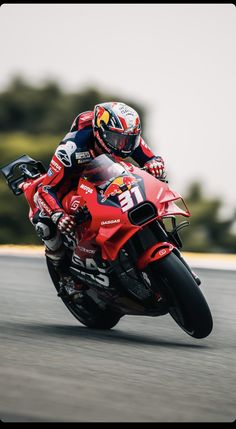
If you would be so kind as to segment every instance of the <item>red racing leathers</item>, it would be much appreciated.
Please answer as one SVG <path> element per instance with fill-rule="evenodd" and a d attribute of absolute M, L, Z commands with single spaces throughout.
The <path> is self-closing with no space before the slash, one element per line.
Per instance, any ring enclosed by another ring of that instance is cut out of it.
<path fill-rule="evenodd" d="M 93 115 L 93 111 L 89 111 L 82 113 L 75 118 L 70 131 L 66 135 L 57 148 L 52 158 L 47 174 L 38 189 L 36 198 L 38 207 L 46 214 L 51 217 L 53 213 L 60 212 L 62 209 L 61 201 L 65 194 L 77 184 L 80 174 L 87 163 L 96 156 L 94 149 L 94 143 L 95 143 L 92 124 Z M 151 174 L 158 175 L 158 170 L 163 172 L 164 166 L 163 161 L 161 157 L 156 157 L 148 146 L 140 136 L 140 144 L 132 154 L 132 159 L 142 167 L 146 164 L 148 170 Z M 155 171 L 155 166 L 159 163 L 161 167 Z"/>

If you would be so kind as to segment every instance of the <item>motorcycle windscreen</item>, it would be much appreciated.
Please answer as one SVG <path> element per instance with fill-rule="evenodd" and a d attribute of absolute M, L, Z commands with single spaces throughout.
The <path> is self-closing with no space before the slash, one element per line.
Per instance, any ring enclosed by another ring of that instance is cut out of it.
<path fill-rule="evenodd" d="M 102 154 L 95 158 L 91 161 L 89 163 L 83 171 L 83 178 L 88 181 L 94 184 L 98 185 L 116 178 L 117 176 L 121 176 L 126 172 L 123 166 L 112 159 L 112 158 L 105 154 Z"/>

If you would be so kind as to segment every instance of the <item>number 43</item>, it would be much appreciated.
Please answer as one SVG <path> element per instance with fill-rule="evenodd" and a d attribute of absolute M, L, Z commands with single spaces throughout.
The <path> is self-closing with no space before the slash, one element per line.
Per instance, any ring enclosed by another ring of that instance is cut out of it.
<path fill-rule="evenodd" d="M 131 189 L 124 192 L 118 197 L 121 207 L 122 211 L 125 212 L 134 206 L 135 202 L 137 204 L 143 201 L 143 199 L 142 195 L 138 186 L 136 186 L 132 188 Z"/>

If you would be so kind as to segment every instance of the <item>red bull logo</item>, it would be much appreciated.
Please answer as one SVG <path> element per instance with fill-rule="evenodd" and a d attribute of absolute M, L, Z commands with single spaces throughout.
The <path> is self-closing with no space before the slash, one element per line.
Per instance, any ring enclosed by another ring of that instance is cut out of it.
<path fill-rule="evenodd" d="M 96 124 L 99 128 L 101 125 L 101 121 L 104 121 L 106 125 L 107 124 L 108 124 L 110 116 L 108 112 L 109 111 L 104 110 L 103 108 L 99 107 L 99 109 L 97 113 L 97 119 Z"/>
<path fill-rule="evenodd" d="M 135 182 L 136 183 L 141 179 L 136 179 L 135 177 L 131 176 L 120 176 L 115 179 L 110 183 L 106 189 L 106 190 L 101 192 L 102 198 L 101 202 L 105 202 L 110 196 L 114 196 L 123 192 L 124 189 L 121 189 L 125 187 L 129 190 Z"/>

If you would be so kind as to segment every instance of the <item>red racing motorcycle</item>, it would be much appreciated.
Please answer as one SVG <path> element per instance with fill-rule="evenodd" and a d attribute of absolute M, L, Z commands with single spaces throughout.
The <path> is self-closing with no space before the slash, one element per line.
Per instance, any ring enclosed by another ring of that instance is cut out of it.
<path fill-rule="evenodd" d="M 72 301 L 68 294 L 66 285 L 61 286 L 58 273 L 47 258 L 47 267 L 53 283 L 60 297 L 69 310 L 81 323 L 90 328 L 112 329 L 124 315 L 159 316 L 170 314 L 177 324 L 189 335 L 195 338 L 204 338 L 210 334 L 213 326 L 212 315 L 204 296 L 199 287 L 200 282 L 181 254 L 182 243 L 178 231 L 190 223 L 186 220 L 179 223 L 180 216 L 189 217 L 190 213 L 182 197 L 166 183 L 155 178 L 143 169 L 124 161 L 118 162 L 104 153 L 91 161 L 85 168 L 76 188 L 70 191 L 64 198 L 62 202 L 65 211 L 76 218 L 79 208 L 86 206 L 91 216 L 83 225 L 78 227 L 74 235 L 62 235 L 69 262 L 69 271 L 75 281 L 85 284 L 83 304 Z M 25 194 L 27 201 L 32 198 L 46 171 L 42 164 L 26 155 L 22 156 L 1 169 L 8 184 L 15 195 Z"/>

